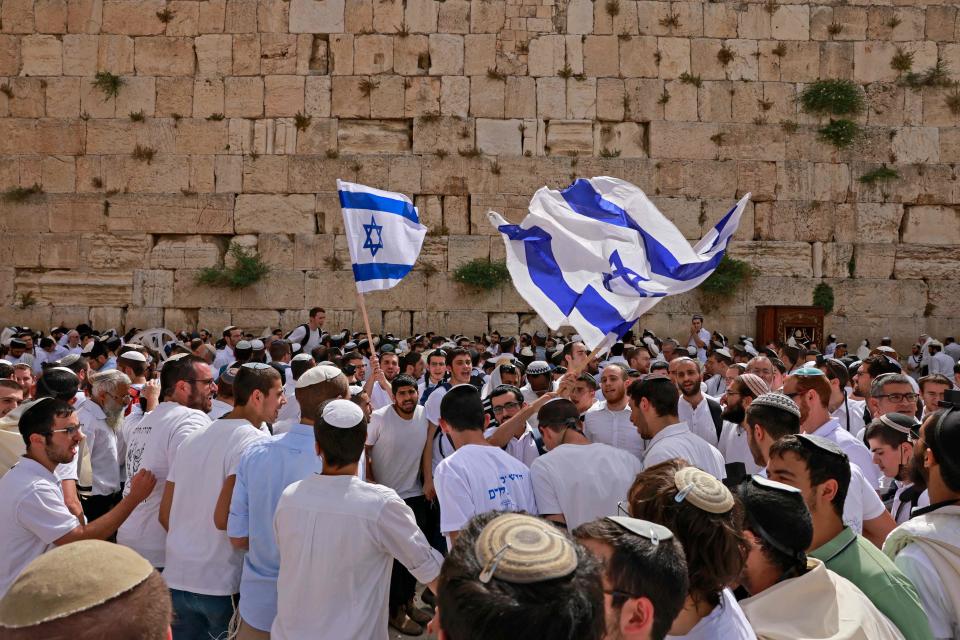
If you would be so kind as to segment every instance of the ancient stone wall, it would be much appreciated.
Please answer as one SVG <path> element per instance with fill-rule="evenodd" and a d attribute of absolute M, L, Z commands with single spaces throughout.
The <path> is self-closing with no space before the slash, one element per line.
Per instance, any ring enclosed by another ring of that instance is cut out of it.
<path fill-rule="evenodd" d="M 960 98 L 953 87 L 907 88 L 891 62 L 898 53 L 920 74 L 941 60 L 960 79 L 959 11 L 953 2 L 660 2 L 617 0 L 2 0 L 0 18 L 0 189 L 9 189 L 0 206 L 0 299 L 3 321 L 43 326 L 91 320 L 98 326 L 295 326 L 311 305 L 324 305 L 331 325 L 359 326 L 335 186 L 338 177 L 412 194 L 430 231 L 417 270 L 394 290 L 369 295 L 373 326 L 404 335 L 414 328 L 475 333 L 536 327 L 536 320 L 510 285 L 485 294 L 466 290 L 452 281 L 448 271 L 475 257 L 503 257 L 503 246 L 483 215 L 491 207 L 518 221 L 536 187 L 563 187 L 577 176 L 612 175 L 639 184 L 690 239 L 697 239 L 746 191 L 755 195 L 730 252 L 760 270 L 750 283 L 710 306 L 708 326 L 734 334 L 753 332 L 756 304 L 809 304 L 814 286 L 823 280 L 833 287 L 837 304 L 827 326 L 849 339 L 891 333 L 901 344 L 923 330 L 941 335 L 954 329 L 960 262 L 960 181 Z M 807 82 L 846 77 L 864 86 L 870 108 L 857 119 L 866 132 L 856 145 L 841 151 L 817 138 L 823 120 L 805 114 L 794 99 Z M 247 290 L 229 291 L 195 285 L 197 270 L 222 263 L 230 239 L 256 250 L 274 269 L 267 279 Z M 665 300 L 642 322 L 660 332 L 675 333 L 706 303 L 695 293 Z M 868 185 L 858 179 L 885 162 L 900 178 Z M 110 76 L 95 86 L 97 71 L 123 80 L 112 98 Z M 42 194 L 9 190 L 38 184 Z"/>

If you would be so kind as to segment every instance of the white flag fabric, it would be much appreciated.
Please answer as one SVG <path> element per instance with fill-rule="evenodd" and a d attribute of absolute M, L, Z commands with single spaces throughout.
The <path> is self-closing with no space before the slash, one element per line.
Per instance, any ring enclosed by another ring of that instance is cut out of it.
<path fill-rule="evenodd" d="M 359 293 L 392 288 L 411 270 L 419 255 L 427 228 L 420 224 L 418 212 L 409 198 L 402 194 L 381 190 L 358 184 L 337 180 L 338 190 L 354 277 Z"/>
<path fill-rule="evenodd" d="M 623 336 L 643 313 L 653 307 L 662 297 L 691 290 L 705 280 L 719 264 L 751 195 L 745 196 L 693 247 L 679 230 L 649 200 L 640 188 L 612 177 L 581 179 L 562 191 L 542 187 L 533 195 L 526 218 L 515 226 L 493 211 L 488 213 L 491 223 L 503 234 L 508 268 L 516 289 L 554 331 L 563 325 L 573 326 L 590 349 Z"/>

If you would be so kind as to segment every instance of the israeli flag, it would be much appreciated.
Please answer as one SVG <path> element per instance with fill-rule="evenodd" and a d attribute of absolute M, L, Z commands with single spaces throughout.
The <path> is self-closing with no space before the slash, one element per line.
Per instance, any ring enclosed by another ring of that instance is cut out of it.
<path fill-rule="evenodd" d="M 627 182 L 609 177 L 581 179 L 562 191 L 541 188 L 533 195 L 526 218 L 517 226 L 493 211 L 487 213 L 492 224 L 503 234 L 508 267 L 516 290 L 554 331 L 563 325 L 573 326 L 590 349 L 623 336 L 643 313 L 652 308 L 661 298 L 691 290 L 705 280 L 716 269 L 737 226 L 751 194 L 745 196 L 692 248 L 679 230 L 649 200 L 641 189 Z"/>
<path fill-rule="evenodd" d="M 427 228 L 420 224 L 418 213 L 411 200 L 403 194 L 380 190 L 362 185 L 336 180 L 354 276 L 359 293 L 387 289 L 394 286 L 411 270 L 419 255 Z"/>

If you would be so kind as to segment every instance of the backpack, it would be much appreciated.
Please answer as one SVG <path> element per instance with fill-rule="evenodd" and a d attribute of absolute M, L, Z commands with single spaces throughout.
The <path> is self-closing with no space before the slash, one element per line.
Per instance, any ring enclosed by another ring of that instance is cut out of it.
<path fill-rule="evenodd" d="M 719 442 L 722 432 L 722 408 L 719 402 L 708 397 L 706 399 L 708 406 L 715 428 L 718 442 Z"/>

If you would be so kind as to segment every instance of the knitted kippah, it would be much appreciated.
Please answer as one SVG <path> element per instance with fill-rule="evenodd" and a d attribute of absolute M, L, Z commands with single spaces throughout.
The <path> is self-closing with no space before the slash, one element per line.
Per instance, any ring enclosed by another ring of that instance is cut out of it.
<path fill-rule="evenodd" d="M 675 475 L 675 483 L 678 493 L 675 499 L 678 503 L 686 500 L 696 507 L 709 513 L 718 514 L 729 512 L 734 506 L 734 499 L 729 489 L 713 476 L 698 468 L 690 466 L 678 470 Z"/>
<path fill-rule="evenodd" d="M 506 582 L 523 584 L 539 582 L 569 575 L 576 569 L 578 560 L 573 542 L 549 523 L 531 516 L 522 514 L 504 514 L 490 521 L 481 532 L 475 544 L 475 552 L 483 569 L 479 577 L 480 581 L 486 583 L 493 577 Z"/>
<path fill-rule="evenodd" d="M 764 380 L 755 374 L 745 373 L 739 376 L 740 381 L 748 388 L 753 396 L 756 397 L 769 392 L 769 387 Z"/>
<path fill-rule="evenodd" d="M 772 393 L 764 393 L 752 401 L 752 406 L 768 406 L 788 412 L 799 418 L 801 417 L 800 409 L 792 399 L 785 395 L 780 393 L 770 392 Z"/>

